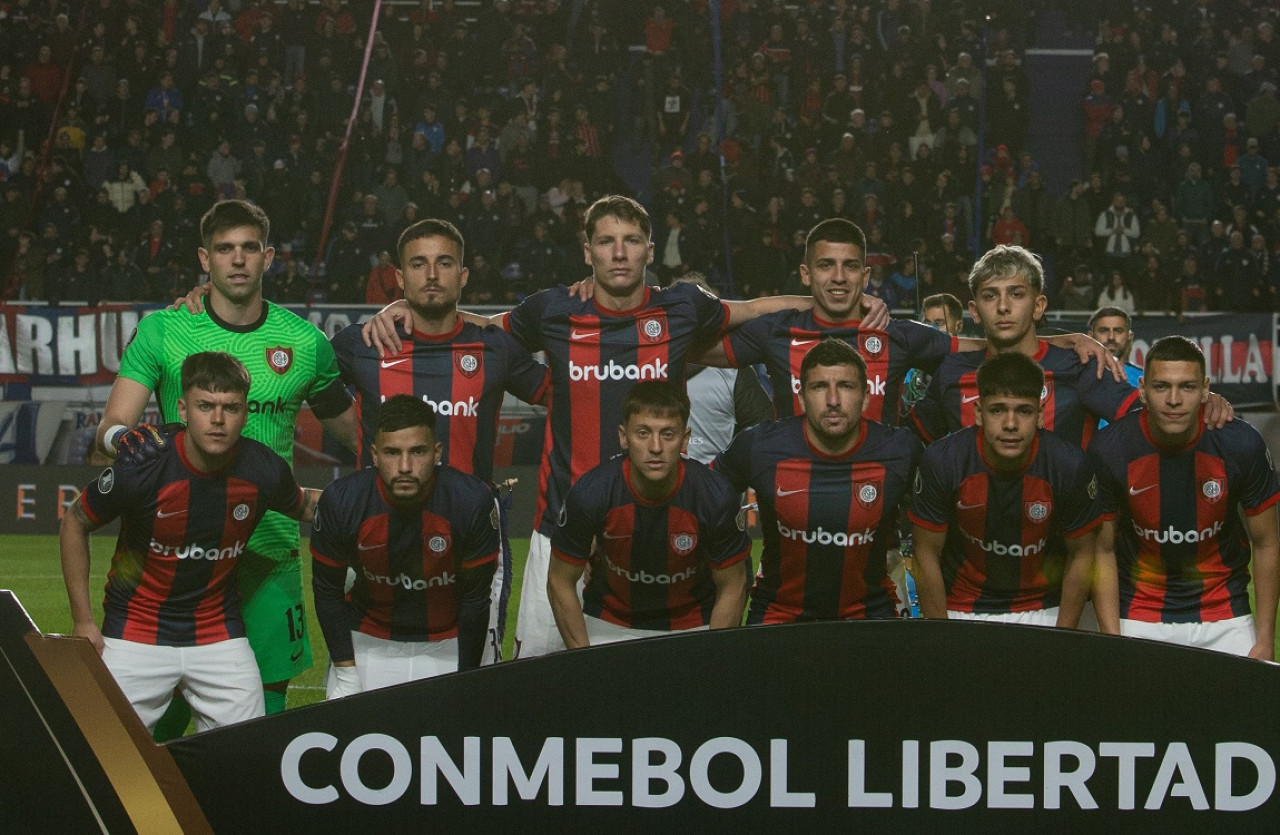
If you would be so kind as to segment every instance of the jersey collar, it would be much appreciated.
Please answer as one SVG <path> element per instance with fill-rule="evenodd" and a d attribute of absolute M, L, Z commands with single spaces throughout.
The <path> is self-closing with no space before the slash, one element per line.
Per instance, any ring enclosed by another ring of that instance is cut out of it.
<path fill-rule="evenodd" d="M 255 322 L 245 325 L 234 325 L 223 320 L 215 313 L 212 303 L 206 303 L 205 310 L 210 319 L 221 328 L 228 331 L 238 333 L 250 333 L 261 327 L 265 322 L 269 312 L 269 303 L 264 298 L 261 303 L 262 309 L 260 315 Z"/>

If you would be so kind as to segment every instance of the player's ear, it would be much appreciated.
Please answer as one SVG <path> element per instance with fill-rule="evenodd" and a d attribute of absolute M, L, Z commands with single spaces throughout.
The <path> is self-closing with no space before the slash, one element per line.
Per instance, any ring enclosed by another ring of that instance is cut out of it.
<path fill-rule="evenodd" d="M 464 266 L 460 270 L 459 274 L 460 280 L 460 288 L 465 287 L 469 278 L 469 269 Z"/>
<path fill-rule="evenodd" d="M 208 250 L 202 246 L 197 249 L 197 255 L 203 271 L 206 273 L 210 273 L 210 259 Z"/>
<path fill-rule="evenodd" d="M 403 271 L 399 268 L 395 268 L 395 276 L 397 284 L 401 291 L 403 296 L 404 284 Z"/>
<path fill-rule="evenodd" d="M 180 397 L 177 402 L 179 420 L 184 424 L 188 423 L 187 408 L 185 398 Z"/>
<path fill-rule="evenodd" d="M 443 453 L 443 446 L 442 442 L 437 441 L 434 445 L 434 450 L 435 456 L 437 460 L 437 465 L 439 464 Z"/>
<path fill-rule="evenodd" d="M 1033 318 L 1033 321 L 1039 321 L 1044 315 L 1048 305 L 1048 300 L 1046 296 L 1042 294 L 1037 296 L 1035 303 Z"/>
<path fill-rule="evenodd" d="M 267 246 L 264 250 L 264 259 L 263 270 L 264 272 L 269 269 L 274 260 L 275 250 L 273 246 Z"/>
<path fill-rule="evenodd" d="M 624 450 L 628 449 L 628 444 L 627 437 L 624 425 L 618 425 L 618 434 L 620 447 Z"/>
<path fill-rule="evenodd" d="M 1139 377 L 1137 386 L 1140 397 L 1140 400 L 1145 407 L 1147 404 L 1147 398 L 1145 388 L 1145 375 Z"/>
<path fill-rule="evenodd" d="M 583 245 L 583 253 L 584 261 L 588 266 L 592 265 L 591 249 L 589 240 L 584 240 Z"/>
<path fill-rule="evenodd" d="M 683 438 L 681 448 L 681 455 L 687 455 L 691 436 L 691 428 L 686 427 L 683 434 Z"/>
<path fill-rule="evenodd" d="M 981 318 L 975 301 L 972 300 L 968 302 L 968 307 L 971 316 L 975 324 L 981 324 Z"/>
<path fill-rule="evenodd" d="M 808 265 L 802 261 L 799 266 L 799 275 L 803 286 L 807 287 L 811 287 L 811 280 Z"/>

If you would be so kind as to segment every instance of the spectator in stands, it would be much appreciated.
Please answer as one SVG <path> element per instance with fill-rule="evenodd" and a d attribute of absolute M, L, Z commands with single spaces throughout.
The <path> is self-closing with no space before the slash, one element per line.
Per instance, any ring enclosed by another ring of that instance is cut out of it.
<path fill-rule="evenodd" d="M 1099 249 L 1106 257 L 1114 259 L 1123 259 L 1132 254 L 1140 234 L 1140 225 L 1137 215 L 1127 204 L 1125 195 L 1117 190 L 1113 196 L 1111 204 L 1098 215 L 1094 228 L 1095 237 L 1100 241 Z"/>

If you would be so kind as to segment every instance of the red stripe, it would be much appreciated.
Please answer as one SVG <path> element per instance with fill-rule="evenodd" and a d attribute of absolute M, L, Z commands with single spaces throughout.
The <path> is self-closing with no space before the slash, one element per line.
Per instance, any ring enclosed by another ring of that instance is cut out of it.
<path fill-rule="evenodd" d="M 148 552 L 143 557 L 145 568 L 127 605 L 124 630 L 122 635 L 124 639 L 149 644 L 157 643 L 159 606 L 170 597 L 179 561 L 172 551 L 167 555 Z M 186 479 L 167 484 L 159 490 L 156 502 L 157 513 L 152 526 L 152 539 L 159 544 L 174 549 L 182 547 L 185 542 L 190 500 L 190 482 Z"/>
<path fill-rule="evenodd" d="M 447 573 L 456 574 L 456 545 L 449 520 L 424 509 L 422 518 L 421 577 L 428 580 Z M 456 634 L 458 614 L 457 591 L 457 577 L 453 584 L 441 586 L 430 586 L 420 592 L 427 615 L 428 633 L 433 640 L 441 640 Z M 444 537 L 449 544 L 443 551 L 433 551 L 429 545 L 435 536 Z"/>
<path fill-rule="evenodd" d="M 1045 370 L 1045 385 L 1046 395 L 1042 404 L 1042 409 L 1044 424 L 1044 428 L 1049 431 L 1053 431 L 1055 427 L 1056 409 L 1056 397 L 1052 371 Z"/>
<path fill-rule="evenodd" d="M 1137 541 L 1137 555 L 1131 578 L 1135 591 L 1134 598 L 1126 617 L 1147 622 L 1160 622 L 1167 594 L 1167 568 L 1162 557 L 1159 544 L 1140 537 Z M 1161 526 L 1159 513 L 1161 492 L 1159 454 L 1150 454 L 1133 460 L 1128 465 L 1126 483 L 1127 487 L 1151 488 L 1140 493 L 1140 499 L 1131 494 L 1122 498 L 1128 501 L 1131 519 L 1146 529 L 1159 530 Z"/>
<path fill-rule="evenodd" d="M 448 400 L 453 403 L 474 403 L 478 411 L 484 392 L 486 369 L 483 343 L 456 345 L 452 351 L 452 381 Z M 468 474 L 474 474 L 474 457 L 477 451 L 479 416 L 472 417 L 456 414 L 438 417 L 447 425 L 449 440 L 446 463 Z M 478 364 L 474 373 L 469 376 L 462 370 L 462 361 L 469 356 Z"/>
<path fill-rule="evenodd" d="M 988 474 L 978 473 L 963 480 L 957 492 L 955 515 L 956 522 L 968 536 L 962 537 L 965 557 L 958 570 L 947 598 L 947 608 L 955 611 L 972 612 L 988 580 L 986 553 L 978 543 L 985 540 L 986 507 L 990 488 Z"/>
<path fill-rule="evenodd" d="M 959 415 L 961 428 L 976 425 L 976 409 L 978 394 L 976 379 L 976 372 L 967 372 L 961 376 L 958 382 L 959 392 Z"/>
<path fill-rule="evenodd" d="M 612 509 L 605 514 L 604 535 L 597 546 L 606 561 L 626 571 L 636 570 L 633 554 L 636 506 L 630 502 Z M 633 608 L 630 580 L 612 571 L 608 565 L 601 565 L 605 590 L 604 611 L 612 610 L 611 619 L 617 620 L 620 613 L 632 612 Z M 630 625 L 628 621 L 619 625 Z"/>
<path fill-rule="evenodd" d="M 1224 523 L 1226 513 L 1232 511 L 1227 483 L 1225 462 L 1222 458 L 1197 451 L 1194 455 L 1196 518 L 1196 530 L 1201 531 L 1213 527 L 1215 523 Z M 1202 622 L 1210 622 L 1234 617 L 1227 581 L 1232 572 L 1225 563 L 1220 547 L 1220 536 L 1211 536 L 1197 543 L 1197 567 L 1203 579 L 1200 612 Z M 1200 487 L 1211 479 L 1217 479 L 1222 488 L 1216 502 L 1210 502 Z"/>
<path fill-rule="evenodd" d="M 361 567 L 373 574 L 390 576 L 388 539 L 389 517 L 386 513 L 362 520 L 357 531 L 357 558 Z M 389 620 L 393 605 L 395 589 L 382 583 L 364 582 L 368 604 L 358 628 L 360 632 L 381 638 L 390 638 Z"/>
<path fill-rule="evenodd" d="M 1045 551 L 1049 546 L 1051 522 L 1055 506 L 1054 495 L 1051 485 L 1043 479 L 1027 476 L 1023 480 L 1021 528 L 1021 542 L 1025 555 L 1027 546 L 1036 546 L 1043 540 L 1044 544 L 1039 552 L 1031 556 L 1025 556 L 1019 561 L 1020 573 L 1018 593 L 1011 602 L 1010 612 L 1036 611 L 1043 608 L 1050 584 L 1043 571 Z M 1030 506 L 1038 502 L 1051 510 L 1038 524 L 1030 515 Z"/>
<path fill-rule="evenodd" d="M 766 612 L 765 622 L 794 621 L 803 613 L 808 547 L 802 540 L 779 536 L 780 563 L 778 567 L 779 583 L 775 600 L 769 608 L 772 612 L 777 606 L 782 620 L 771 620 Z M 793 531 L 803 532 L 808 529 L 809 509 L 809 491 L 812 462 L 805 459 L 792 459 L 779 463 L 775 471 L 775 492 L 782 491 L 788 495 L 775 496 L 776 517 L 781 523 Z"/>
<path fill-rule="evenodd" d="M 571 437 L 569 485 L 576 482 L 585 472 L 598 464 L 601 456 L 601 412 L 602 382 L 592 375 L 590 379 L 574 381 L 575 389 L 572 393 Z M 602 326 L 599 316 L 570 316 L 570 335 L 569 364 L 584 367 L 597 367 L 603 364 L 600 333 Z M 572 339 L 575 329 L 583 333 L 595 332 L 595 336 L 582 339 Z"/>

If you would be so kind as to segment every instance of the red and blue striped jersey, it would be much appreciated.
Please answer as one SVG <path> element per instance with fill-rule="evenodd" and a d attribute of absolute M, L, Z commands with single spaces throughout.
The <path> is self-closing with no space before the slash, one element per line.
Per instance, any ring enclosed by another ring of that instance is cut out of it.
<path fill-rule="evenodd" d="M 403 641 L 443 640 L 457 636 L 458 612 L 464 600 L 487 600 L 499 550 L 498 511 L 489 485 L 446 464 L 436 467 L 432 491 L 422 507 L 404 511 L 392 507 L 376 469 L 367 468 L 335 481 L 324 490 L 315 515 L 310 542 L 316 612 L 332 657 L 337 661 L 353 659 L 350 634 L 354 630 L 379 638 Z M 355 571 L 355 582 L 344 601 L 343 592 L 348 566 Z"/>
<path fill-rule="evenodd" d="M 748 614 L 748 623 L 773 623 L 803 620 L 895 617 L 896 589 L 886 571 L 885 552 L 894 536 L 897 507 L 908 489 L 923 446 L 910 431 L 862 420 L 858 442 L 845 454 L 831 457 L 815 449 L 808 441 L 803 415 L 744 430 L 717 460 L 715 467 L 729 477 L 735 490 L 754 488 L 758 502 L 764 545 Z"/>
<path fill-rule="evenodd" d="M 970 426 L 931 445 L 925 450 L 917 476 L 909 519 L 924 528 L 947 534 L 941 560 L 949 610 L 999 614 L 1038 610 L 1059 605 L 1066 553 L 1064 537 L 1078 536 L 1100 525 L 1093 471 L 1086 465 L 1084 451 L 1040 429 L 1028 463 L 1019 473 L 998 472 L 984 459 L 980 429 Z"/>
<path fill-rule="evenodd" d="M 1033 358 L 1045 371 L 1045 384 L 1041 397 L 1044 414 L 1044 427 L 1060 438 L 1084 449 L 1096 431 L 1099 418 L 1114 421 L 1139 403 L 1139 393 L 1132 385 L 1116 381 L 1108 371 L 1098 380 L 1096 359 L 1082 365 L 1074 351 L 1053 345 L 1041 340 Z M 974 425 L 978 396 L 976 371 L 988 357 L 986 350 L 954 353 L 945 358 L 934 375 L 924 398 L 914 405 L 911 414 L 914 427 L 928 443 L 962 428 Z"/>
<path fill-rule="evenodd" d="M 645 501 L 633 489 L 630 460 L 621 455 L 589 471 L 570 488 L 551 539 L 552 555 L 576 565 L 590 564 L 590 577 L 583 596 L 583 613 L 626 627 L 649 630 L 681 630 L 709 624 L 716 591 L 708 567 L 727 568 L 748 558 L 752 542 L 739 523 L 739 497 L 726 478 L 694 460 L 681 460 L 679 482 L 671 494 L 661 501 Z"/>
<path fill-rule="evenodd" d="M 756 318 L 735 329 L 723 338 L 722 345 L 731 363 L 737 367 L 764 362 L 772 385 L 776 418 L 789 417 L 803 412 L 800 396 L 800 367 L 806 353 L 825 338 L 839 338 L 854 347 L 866 361 L 868 386 L 866 417 L 893 426 L 898 425 L 900 392 L 906 373 L 912 368 L 935 369 L 948 354 L 958 349 L 958 339 L 914 321 L 892 320 L 885 330 L 862 329 L 857 322 L 831 323 L 821 319 L 810 309 L 781 311 Z"/>
<path fill-rule="evenodd" d="M 204 645 L 245 636 L 234 571 L 258 522 L 269 509 L 287 515 L 296 514 L 304 498 L 287 462 L 258 441 L 241 437 L 231 463 L 216 472 L 202 472 L 184 454 L 185 430 L 177 434 L 155 459 L 138 466 L 115 464 L 87 486 L 78 499 L 88 519 L 99 525 L 120 517 L 120 530 L 105 590 L 102 635 L 145 644 L 171 646 Z"/>
<path fill-rule="evenodd" d="M 1099 500 L 1104 519 L 1115 520 L 1121 618 L 1151 622 L 1210 622 L 1249 614 L 1248 590 L 1251 547 L 1241 513 L 1251 516 L 1273 511 L 1280 494 L 1272 460 L 1259 431 L 1238 418 L 1217 429 L 1201 427 L 1196 438 L 1182 449 L 1163 449 L 1152 439 L 1145 411 L 1139 411 L 1103 428 L 1088 448 L 1089 458 L 1098 475 Z"/>
<path fill-rule="evenodd" d="M 375 437 L 380 404 L 392 395 L 409 394 L 431 404 L 437 415 L 435 435 L 443 447 L 443 462 L 487 481 L 492 478 L 497 427 L 505 390 L 528 403 L 540 400 L 549 384 L 549 371 L 500 328 L 475 326 L 460 319 L 454 331 L 436 336 L 414 332 L 398 354 L 379 357 L 376 350 L 363 344 L 359 325 L 350 325 L 334 336 L 332 343 L 343 381 L 354 388 L 359 419 L 359 443 L 361 466 L 371 466 L 371 444 Z"/>
<path fill-rule="evenodd" d="M 684 385 L 688 357 L 721 337 L 730 315 L 724 303 L 693 285 L 679 284 L 666 288 L 646 288 L 642 303 L 627 311 L 611 311 L 571 295 L 562 287 L 550 288 L 528 297 L 502 318 L 505 326 L 529 351 L 545 351 L 551 372 L 551 396 L 539 483 L 539 504 L 535 516 L 537 528 L 549 537 L 555 529 L 558 511 L 570 485 L 592 468 L 620 452 L 617 428 L 622 423 L 621 402 L 626 391 L 639 380 L 668 379 Z"/>

